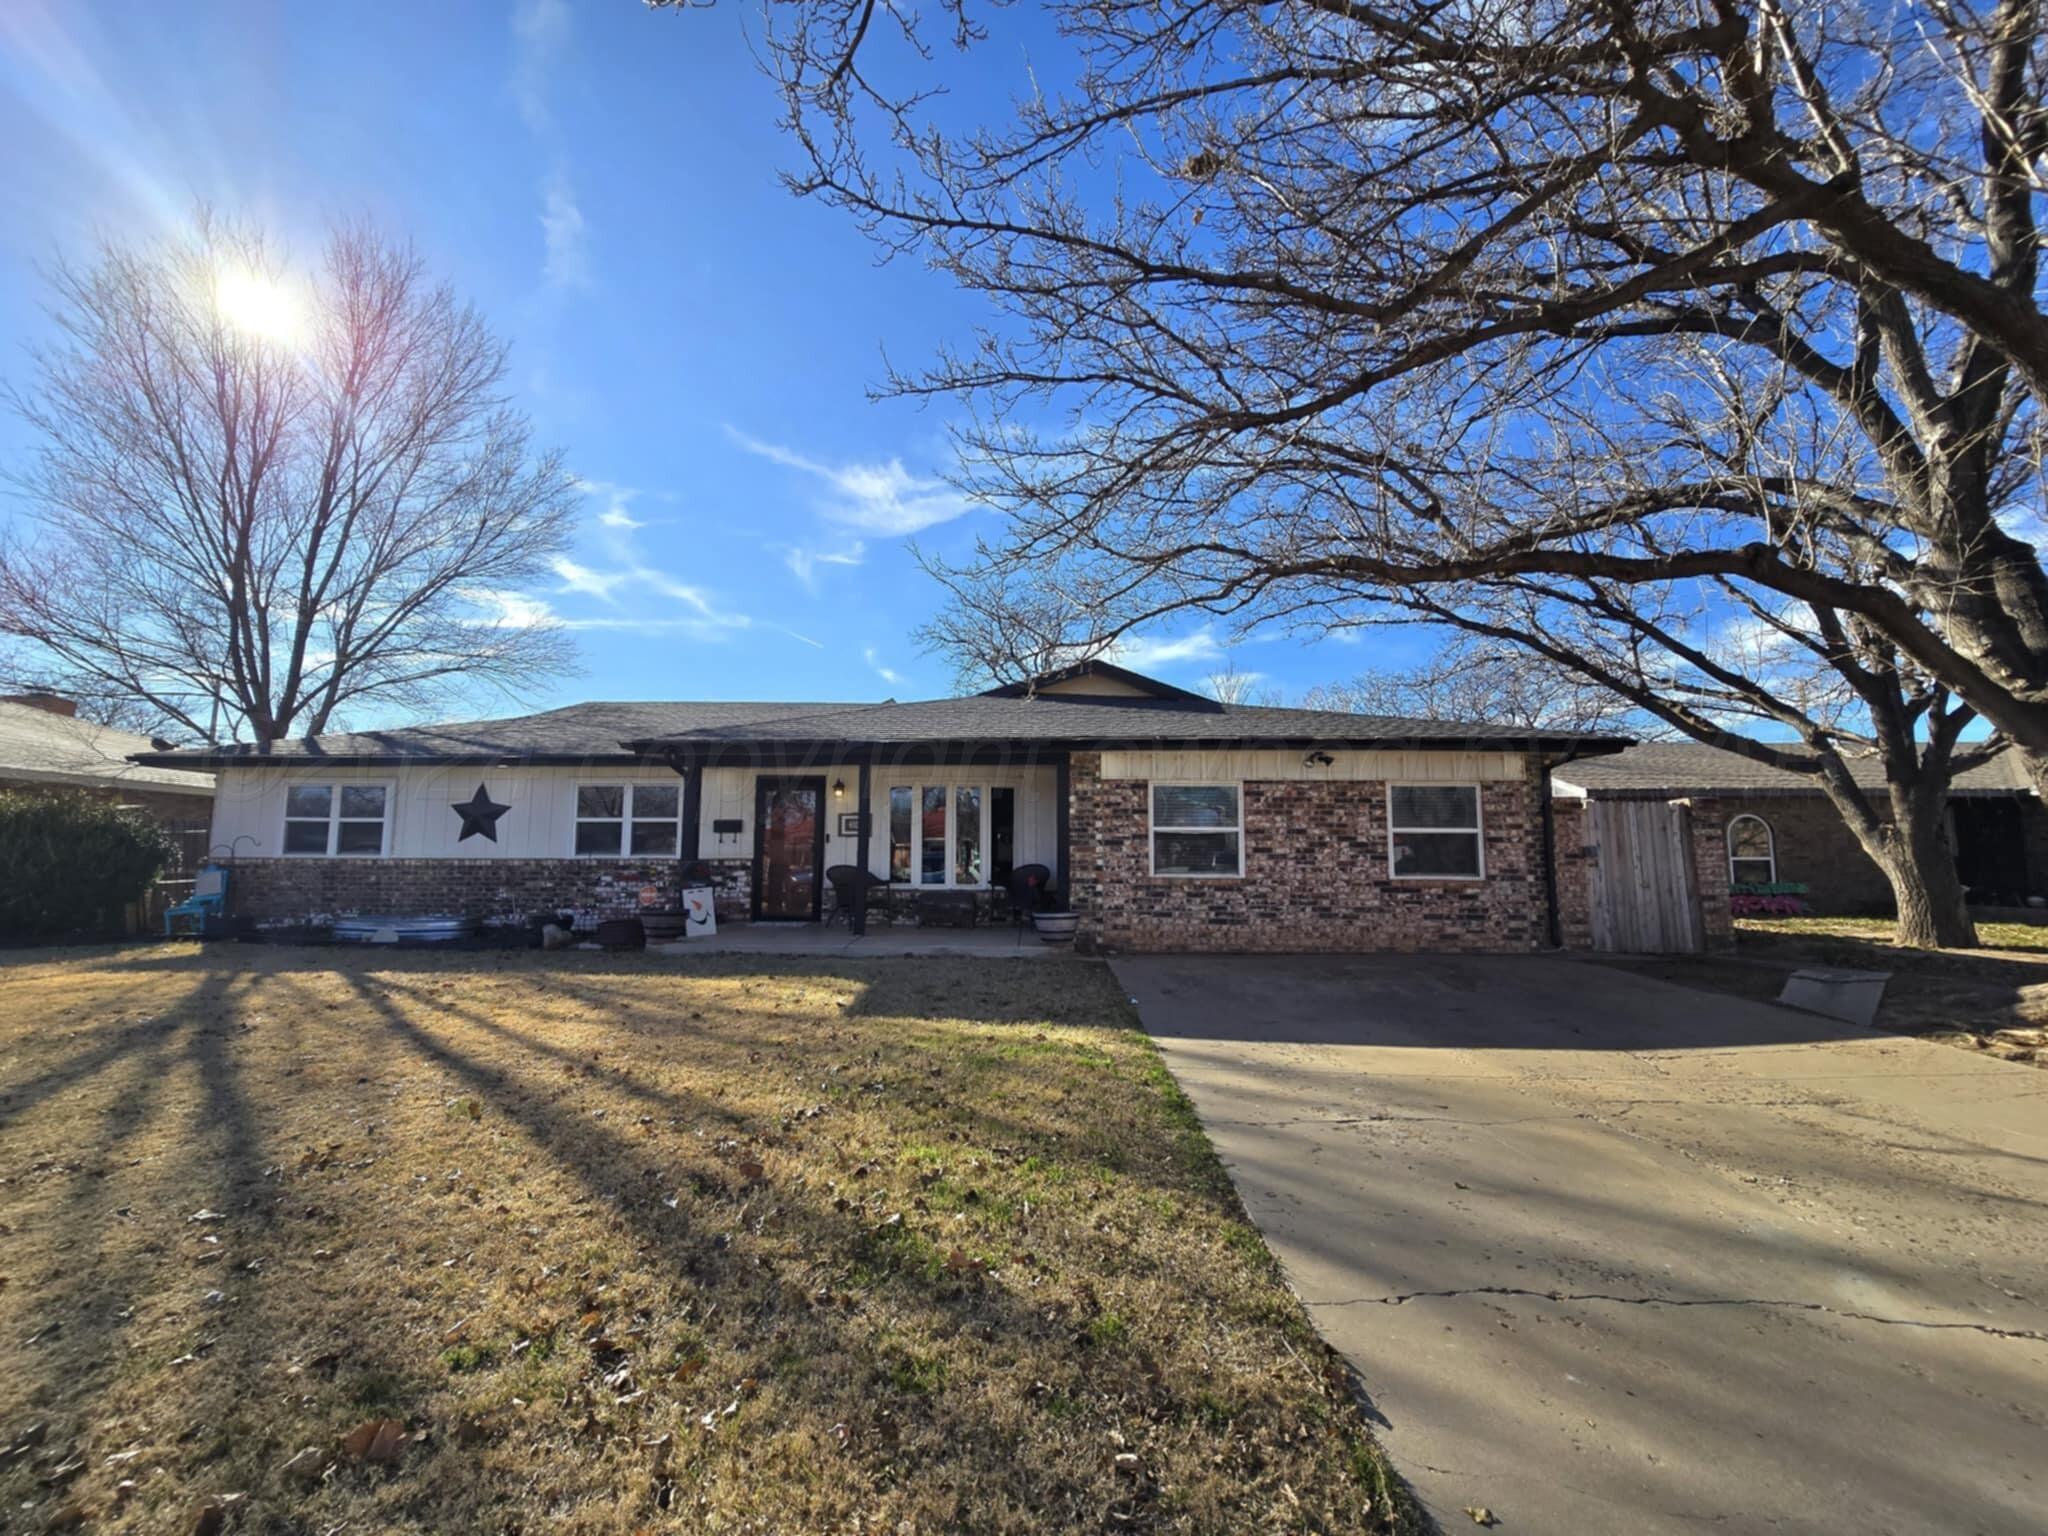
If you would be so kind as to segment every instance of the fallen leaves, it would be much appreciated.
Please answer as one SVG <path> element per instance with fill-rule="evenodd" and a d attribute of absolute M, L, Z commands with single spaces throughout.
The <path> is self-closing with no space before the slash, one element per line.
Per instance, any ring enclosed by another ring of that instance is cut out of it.
<path fill-rule="evenodd" d="M 364 1422 L 342 1440 L 342 1449 L 351 1459 L 371 1465 L 393 1465 L 400 1459 L 407 1433 L 403 1423 L 393 1419 L 373 1419 Z"/>
<path fill-rule="evenodd" d="M 1500 1523 L 1492 1511 L 1485 1506 L 1468 1506 L 1462 1511 L 1476 1524 L 1486 1528 Z"/>

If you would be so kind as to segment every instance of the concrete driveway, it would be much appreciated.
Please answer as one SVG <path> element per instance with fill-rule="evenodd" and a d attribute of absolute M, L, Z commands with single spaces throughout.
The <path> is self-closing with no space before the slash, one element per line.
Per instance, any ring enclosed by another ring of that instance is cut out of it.
<path fill-rule="evenodd" d="M 1661 1530 L 2042 1533 L 2048 1516 L 2048 1072 L 1555 957 L 1156 957 L 1113 962 L 1177 1078 L 1193 1098 L 1247 1205 L 1328 1339 L 1355 1363 L 1394 1461 L 1447 1530 L 1472 1528 L 1466 1507 L 1491 1509 L 1503 1530 L 1568 1536 Z"/>

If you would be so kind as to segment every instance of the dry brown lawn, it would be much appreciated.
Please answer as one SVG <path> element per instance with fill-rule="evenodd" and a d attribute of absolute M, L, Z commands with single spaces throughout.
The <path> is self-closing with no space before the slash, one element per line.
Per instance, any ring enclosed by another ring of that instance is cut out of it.
<path fill-rule="evenodd" d="M 1807 917 L 1738 920 L 1734 954 L 1594 957 L 1678 983 L 1765 1000 L 1776 999 L 1791 971 L 1812 965 L 1890 971 L 1876 1025 L 1883 1029 L 1927 1038 L 2048 1068 L 2048 927 L 2006 922 L 1979 922 L 1980 949 L 1919 951 L 1894 944 L 1895 924 L 1889 918 Z"/>
<path fill-rule="evenodd" d="M 1102 966 L 937 959 L 798 965 L 782 960 L 348 952 L 224 945 L 51 951 L 0 957 L 0 1530 L 206 1533 L 559 1532 L 1350 1531 L 1408 1525 L 1347 1378 L 1316 1340 L 1182 1099 Z"/>

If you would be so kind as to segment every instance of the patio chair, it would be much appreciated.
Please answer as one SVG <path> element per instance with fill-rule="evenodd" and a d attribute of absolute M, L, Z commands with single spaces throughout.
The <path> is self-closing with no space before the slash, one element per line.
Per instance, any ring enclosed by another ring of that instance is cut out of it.
<path fill-rule="evenodd" d="M 826 920 L 827 925 L 836 921 L 844 921 L 850 931 L 853 926 L 853 915 L 860 891 L 864 888 L 870 893 L 877 887 L 887 886 L 887 882 L 879 877 L 854 865 L 841 864 L 828 867 L 825 873 L 834 895 L 833 910 Z"/>
<path fill-rule="evenodd" d="M 176 923 L 180 917 L 196 918 L 194 932 L 203 935 L 208 920 L 224 915 L 229 883 L 229 872 L 224 866 L 206 865 L 197 872 L 191 895 L 166 909 L 164 916 L 166 937 L 173 936 L 177 932 Z"/>
<path fill-rule="evenodd" d="M 1037 911 L 1051 880 L 1052 870 L 1043 864 L 1029 864 L 1014 868 L 1005 882 L 1013 925 L 1028 921 L 1032 913 Z"/>

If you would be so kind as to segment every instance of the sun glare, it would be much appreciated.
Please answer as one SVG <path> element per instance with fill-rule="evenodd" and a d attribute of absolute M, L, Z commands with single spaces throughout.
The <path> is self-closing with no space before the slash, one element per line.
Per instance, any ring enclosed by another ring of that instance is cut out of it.
<path fill-rule="evenodd" d="M 292 346 L 300 341 L 306 329 L 306 312 L 299 296 L 286 285 L 269 276 L 244 268 L 230 268 L 218 273 L 215 285 L 215 304 L 222 317 L 237 328 L 259 337 Z"/>

